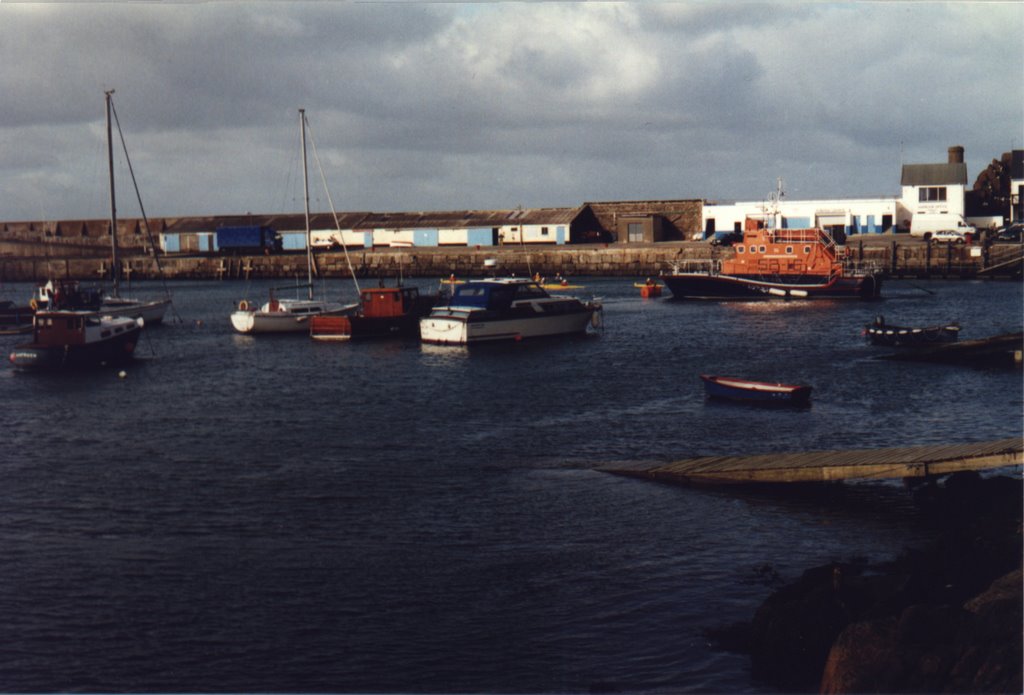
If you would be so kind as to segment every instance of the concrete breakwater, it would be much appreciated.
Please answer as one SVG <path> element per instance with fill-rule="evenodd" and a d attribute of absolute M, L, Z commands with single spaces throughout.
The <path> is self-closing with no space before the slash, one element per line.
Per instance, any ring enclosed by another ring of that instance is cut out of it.
<path fill-rule="evenodd" d="M 676 265 L 700 265 L 733 253 L 731 249 L 716 248 L 704 242 L 669 242 L 638 245 L 623 244 L 547 247 L 458 247 L 352 250 L 347 255 L 339 250 L 315 253 L 316 275 L 324 277 L 398 277 L 481 276 L 484 272 L 484 260 L 493 259 L 495 272 L 506 275 L 618 276 L 639 278 L 653 276 Z M 850 258 L 859 263 L 873 265 L 896 278 L 1021 278 L 1021 245 L 1009 244 L 962 246 L 929 244 L 910 239 L 873 238 L 849 241 L 846 248 Z M 122 277 L 137 280 L 164 277 L 168 279 L 243 279 L 304 277 L 306 273 L 306 256 L 303 252 L 253 256 L 199 255 L 154 255 L 139 247 L 126 247 L 121 253 Z M 110 276 L 109 247 L 89 244 L 0 244 L 0 281 L 40 281 L 54 277 L 99 279 Z"/>

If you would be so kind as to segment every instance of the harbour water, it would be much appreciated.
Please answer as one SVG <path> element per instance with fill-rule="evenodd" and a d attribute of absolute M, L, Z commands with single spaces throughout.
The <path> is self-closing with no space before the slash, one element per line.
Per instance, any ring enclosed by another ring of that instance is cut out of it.
<path fill-rule="evenodd" d="M 712 649 L 703 630 L 749 618 L 771 591 L 768 578 L 794 579 L 807 567 L 839 559 L 883 560 L 929 537 L 932 529 L 897 483 L 862 484 L 830 496 L 674 487 L 608 475 L 598 469 L 615 461 L 665 461 L 697 455 L 981 441 L 1023 435 L 1020 371 L 878 361 L 861 331 L 879 313 L 895 324 L 962 322 L 962 340 L 1022 330 L 1021 285 L 973 282 L 888 283 L 881 302 L 690 303 L 641 299 L 631 280 L 583 278 L 577 295 L 604 299 L 604 330 L 588 337 L 467 349 L 398 342 L 319 344 L 304 335 L 251 337 L 234 334 L 227 317 L 247 288 L 241 283 L 172 283 L 176 311 L 183 321 L 149 329 L 123 379 L 115 369 L 78 374 L 24 374 L 0 367 L 5 452 L 0 459 L 0 689 L 5 691 L 404 692 L 569 693 L 611 688 L 626 692 L 773 692 L 750 678 L 748 658 Z M 700 372 L 813 384 L 813 406 L 801 411 L 767 410 L 705 402 Z M 355 291 L 339 282 L 327 291 L 350 302 Z M 265 298 L 267 283 L 248 287 L 248 299 Z M 8 296 L 28 297 L 29 285 L 7 286 Z M 2 337 L 5 353 L 23 337 Z"/>

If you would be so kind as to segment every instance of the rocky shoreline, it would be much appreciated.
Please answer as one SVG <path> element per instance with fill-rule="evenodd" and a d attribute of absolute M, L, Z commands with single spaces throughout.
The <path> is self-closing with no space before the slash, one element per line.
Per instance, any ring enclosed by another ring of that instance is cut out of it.
<path fill-rule="evenodd" d="M 923 692 L 1021 693 L 1022 689 L 1024 594 L 1022 579 L 1022 480 L 1018 477 L 985 477 L 965 472 L 919 490 L 916 500 L 935 521 L 936 538 L 928 547 L 908 551 L 892 561 L 876 564 L 858 561 L 838 562 L 806 570 L 798 581 L 778 588 L 765 600 L 750 622 L 707 630 L 710 641 L 725 650 L 749 652 L 754 680 L 791 692 L 851 693 L 876 692 L 892 693 Z"/>

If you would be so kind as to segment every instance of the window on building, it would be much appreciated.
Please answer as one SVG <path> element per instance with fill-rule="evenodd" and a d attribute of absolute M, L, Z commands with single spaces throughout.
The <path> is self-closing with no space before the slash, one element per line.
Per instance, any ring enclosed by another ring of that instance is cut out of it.
<path fill-rule="evenodd" d="M 947 191 L 946 187 L 923 187 L 919 189 L 919 202 L 945 202 L 947 199 Z"/>
<path fill-rule="evenodd" d="M 545 226 L 541 226 L 541 235 L 546 237 L 549 233 L 549 228 Z"/>
<path fill-rule="evenodd" d="M 643 223 L 628 223 L 627 227 L 628 239 L 629 242 L 643 242 L 644 238 Z"/>

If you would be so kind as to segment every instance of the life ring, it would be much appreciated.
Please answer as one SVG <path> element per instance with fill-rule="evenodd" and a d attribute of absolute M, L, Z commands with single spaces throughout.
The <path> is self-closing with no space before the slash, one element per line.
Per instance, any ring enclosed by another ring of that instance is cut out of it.
<path fill-rule="evenodd" d="M 38 303 L 35 297 L 31 298 L 29 304 L 30 308 L 34 311 L 38 310 Z"/>
<path fill-rule="evenodd" d="M 239 311 L 248 311 L 249 309 L 249 303 L 244 299 L 239 302 L 238 307 Z"/>

